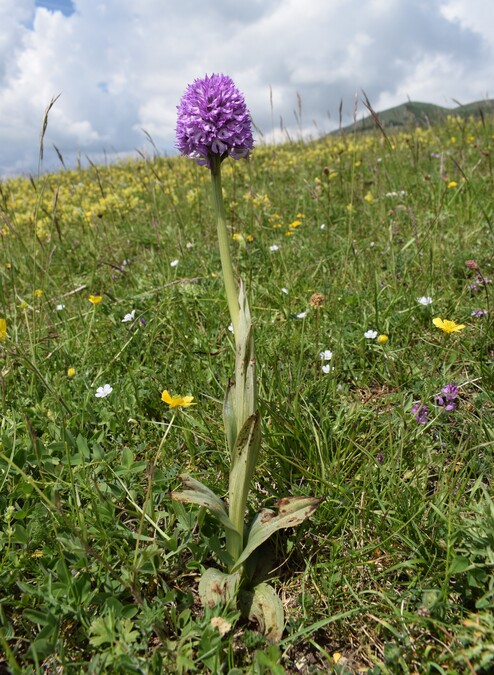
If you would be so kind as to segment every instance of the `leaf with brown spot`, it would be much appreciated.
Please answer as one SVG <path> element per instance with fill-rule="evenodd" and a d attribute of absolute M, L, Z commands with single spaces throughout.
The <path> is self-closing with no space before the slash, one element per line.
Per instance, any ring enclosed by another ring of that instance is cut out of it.
<path fill-rule="evenodd" d="M 217 605 L 225 605 L 235 599 L 240 582 L 241 576 L 240 572 L 229 574 L 224 573 L 215 568 L 208 568 L 203 574 L 199 582 L 198 592 L 203 606 L 212 608 Z"/>
<path fill-rule="evenodd" d="M 322 500 L 320 498 L 308 497 L 294 497 L 282 499 L 282 507 L 277 515 L 273 515 L 273 511 L 266 509 L 261 510 L 254 519 L 249 532 L 245 548 L 232 569 L 232 572 L 237 570 L 247 559 L 256 548 L 257 548 L 275 532 L 281 529 L 298 526 L 311 515 L 315 511 Z"/>

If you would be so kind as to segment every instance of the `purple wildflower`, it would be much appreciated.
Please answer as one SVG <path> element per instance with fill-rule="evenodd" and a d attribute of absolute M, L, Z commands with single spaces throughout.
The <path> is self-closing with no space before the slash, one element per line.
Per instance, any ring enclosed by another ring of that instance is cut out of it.
<path fill-rule="evenodd" d="M 471 312 L 471 316 L 478 318 L 482 318 L 484 316 L 488 313 L 486 309 L 476 309 L 478 310 L 474 310 Z"/>
<path fill-rule="evenodd" d="M 422 402 L 419 402 L 412 407 L 412 412 L 415 416 L 416 421 L 420 424 L 427 424 L 429 420 L 428 419 L 428 411 L 426 405 L 422 404 Z"/>
<path fill-rule="evenodd" d="M 184 155 L 194 159 L 199 164 L 212 168 L 212 155 L 218 155 L 222 161 L 229 155 L 235 159 L 247 158 L 253 147 L 253 141 L 250 115 L 242 95 L 236 87 L 230 77 L 219 73 L 196 80 L 188 86 L 177 108 L 178 116 L 176 131 L 178 149 Z"/>
<path fill-rule="evenodd" d="M 473 293 L 477 292 L 480 288 L 489 284 L 492 284 L 492 279 L 485 277 L 480 274 L 479 273 L 476 278 L 474 283 L 469 284 L 469 290 Z"/>
<path fill-rule="evenodd" d="M 454 383 L 450 383 L 441 389 L 441 393 L 436 395 L 436 403 L 447 411 L 452 411 L 456 409 L 457 403 L 456 399 L 458 398 L 458 387 Z"/>

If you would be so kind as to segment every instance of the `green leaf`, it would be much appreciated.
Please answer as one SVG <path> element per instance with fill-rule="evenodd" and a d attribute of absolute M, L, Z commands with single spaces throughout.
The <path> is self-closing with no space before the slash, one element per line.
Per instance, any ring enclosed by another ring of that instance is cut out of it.
<path fill-rule="evenodd" d="M 205 508 L 211 512 L 221 523 L 227 529 L 239 533 L 227 514 L 223 501 L 218 497 L 206 486 L 199 481 L 185 474 L 180 476 L 185 487 L 189 488 L 188 490 L 178 491 L 172 491 L 169 496 L 174 500 L 184 503 L 196 504 Z"/>
<path fill-rule="evenodd" d="M 211 608 L 217 605 L 225 605 L 233 600 L 236 596 L 241 578 L 240 572 L 230 574 L 224 573 L 215 568 L 208 568 L 200 578 L 198 590 L 202 605 Z"/>
<path fill-rule="evenodd" d="M 57 621 L 53 614 L 49 612 L 26 608 L 22 614 L 31 621 L 41 626 L 49 626 L 47 625 L 55 626 Z"/>
<path fill-rule="evenodd" d="M 121 460 L 121 464 L 123 468 L 129 469 L 131 468 L 134 460 L 134 456 L 132 451 L 129 447 L 125 447 L 122 452 Z"/>
<path fill-rule="evenodd" d="M 280 599 L 272 586 L 264 582 L 255 586 L 253 591 L 242 591 L 239 596 L 239 604 L 242 614 L 250 620 L 257 621 L 261 630 L 267 638 L 273 641 L 279 641 L 282 637 L 284 626 L 284 613 L 282 604 Z"/>
<path fill-rule="evenodd" d="M 235 377 L 235 411 L 237 423 L 237 429 L 242 428 L 248 418 L 257 411 L 257 404 L 256 367 L 253 330 L 248 302 L 244 289 L 243 283 L 241 281 L 239 292 L 239 316 L 238 335 L 235 336 L 236 342 Z"/>
<path fill-rule="evenodd" d="M 91 636 L 89 641 L 92 646 L 98 647 L 107 643 L 112 644 L 116 639 L 116 634 L 113 616 L 106 616 L 98 617 L 91 622 L 90 631 Z"/>
<path fill-rule="evenodd" d="M 256 465 L 259 452 L 261 436 L 260 427 L 260 414 L 256 412 L 248 418 L 238 435 L 232 455 L 232 462 L 229 480 L 229 508 L 230 518 L 239 531 L 243 530 L 244 515 L 250 484 Z"/>
<path fill-rule="evenodd" d="M 292 497 L 282 499 L 278 502 L 279 510 L 278 516 L 272 509 L 264 509 L 258 513 L 254 520 L 250 529 L 246 545 L 240 556 L 236 561 L 231 571 L 235 571 L 250 556 L 252 552 L 271 536 L 275 532 L 281 529 L 298 526 L 311 515 L 315 511 L 322 500 L 321 498 L 307 497 Z"/>
<path fill-rule="evenodd" d="M 470 561 L 468 558 L 461 556 L 456 556 L 452 561 L 450 566 L 449 573 L 451 575 L 460 574 L 466 571 L 470 566 Z"/>
<path fill-rule="evenodd" d="M 232 456 L 237 434 L 237 422 L 234 405 L 236 396 L 235 391 L 235 384 L 231 381 L 229 381 L 225 393 L 223 405 L 223 419 L 228 447 L 230 452 L 230 456 Z"/>

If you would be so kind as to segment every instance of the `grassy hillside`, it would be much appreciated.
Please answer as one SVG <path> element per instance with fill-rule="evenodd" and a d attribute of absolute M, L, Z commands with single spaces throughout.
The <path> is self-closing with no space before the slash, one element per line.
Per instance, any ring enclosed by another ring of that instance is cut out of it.
<path fill-rule="evenodd" d="M 477 119 L 491 115 L 494 111 L 494 100 L 483 100 L 452 108 L 448 108 L 429 103 L 415 102 L 411 101 L 377 113 L 379 120 L 386 131 L 395 131 L 412 129 L 416 127 L 424 128 L 442 123 L 449 117 L 454 117 L 465 121 L 470 117 Z M 353 131 L 362 132 L 375 129 L 376 125 L 371 114 L 358 120 L 356 125 L 349 125 L 343 129 L 344 134 Z M 333 133 L 341 133 L 340 130 Z"/>
<path fill-rule="evenodd" d="M 256 622 L 244 620 L 235 604 L 203 608 L 197 596 L 200 573 L 226 560 L 222 530 L 208 512 L 169 499 L 185 471 L 223 496 L 228 494 L 228 458 L 222 419 L 223 392 L 233 370 L 234 348 L 223 290 L 207 169 L 183 158 L 158 158 L 0 183 L 0 357 L 0 671 L 15 673 L 346 673 L 488 673 L 494 666 L 493 504 L 492 493 L 494 426 L 493 232 L 493 177 L 494 125 L 487 115 L 484 123 L 469 118 L 461 128 L 452 118 L 430 129 L 388 130 L 389 144 L 378 134 L 329 136 L 313 143 L 256 148 L 250 161 L 224 161 L 223 183 L 234 263 L 248 290 L 254 325 L 262 423 L 262 449 L 251 492 L 247 520 L 262 507 L 273 507 L 279 497 L 315 495 L 323 502 L 304 526 L 275 535 L 263 554 L 265 570 L 283 603 L 286 621 L 282 640 L 271 644 Z M 194 397 L 195 406 L 171 409 L 162 401 L 162 391 Z"/>

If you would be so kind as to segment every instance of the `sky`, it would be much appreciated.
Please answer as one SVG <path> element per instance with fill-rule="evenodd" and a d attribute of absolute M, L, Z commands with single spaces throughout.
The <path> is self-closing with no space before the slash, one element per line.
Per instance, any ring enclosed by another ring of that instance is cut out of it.
<path fill-rule="evenodd" d="M 206 74 L 223 73 L 231 76 L 245 97 L 261 142 L 317 137 L 338 127 L 341 101 L 344 125 L 352 124 L 356 104 L 358 119 L 367 114 L 362 102 L 364 91 L 376 111 L 412 100 L 434 103 L 448 107 L 493 97 L 494 49 L 494 14 L 490 0 L 0 0 L 0 177 L 38 172 L 39 140 L 45 110 L 54 97 L 59 96 L 50 111 L 44 141 L 43 171 L 61 168 L 55 145 L 68 167 L 79 160 L 98 162 L 139 153 L 154 154 L 153 142 L 160 154 L 175 154 L 176 107 L 188 83 Z"/>

